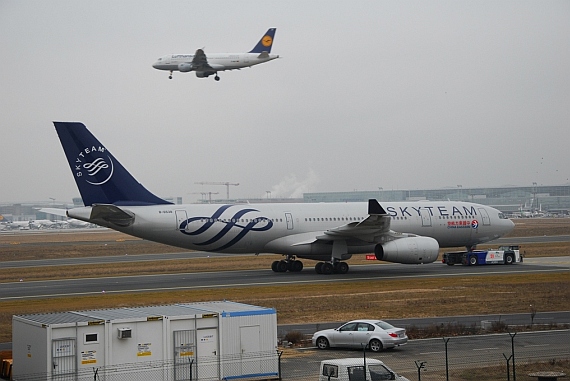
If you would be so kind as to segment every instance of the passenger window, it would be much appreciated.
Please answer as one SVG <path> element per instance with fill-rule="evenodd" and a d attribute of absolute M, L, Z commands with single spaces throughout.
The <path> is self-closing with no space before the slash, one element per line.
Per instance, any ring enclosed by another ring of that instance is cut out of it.
<path fill-rule="evenodd" d="M 363 366 L 356 366 L 352 367 L 348 367 L 347 369 L 349 377 L 349 381 L 365 381 L 366 379 Z"/>
<path fill-rule="evenodd" d="M 350 323 L 343 326 L 338 330 L 340 331 L 355 331 L 356 329 L 357 323 Z"/>

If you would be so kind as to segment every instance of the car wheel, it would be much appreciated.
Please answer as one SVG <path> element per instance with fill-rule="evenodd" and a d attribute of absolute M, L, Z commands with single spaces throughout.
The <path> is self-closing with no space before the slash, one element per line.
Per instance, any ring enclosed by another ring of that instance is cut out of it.
<path fill-rule="evenodd" d="M 471 265 L 476 265 L 478 264 L 478 260 L 476 256 L 471 256 L 469 259 L 470 266 Z"/>
<path fill-rule="evenodd" d="M 507 254 L 505 258 L 505 264 L 512 264 L 514 263 L 514 259 L 512 255 L 511 254 Z"/>
<path fill-rule="evenodd" d="M 320 337 L 316 340 L 316 344 L 319 349 L 328 349 L 330 346 L 328 339 L 324 337 Z"/>
<path fill-rule="evenodd" d="M 372 339 L 369 343 L 369 349 L 373 352 L 380 352 L 383 348 L 383 346 L 380 340 L 376 339 Z"/>

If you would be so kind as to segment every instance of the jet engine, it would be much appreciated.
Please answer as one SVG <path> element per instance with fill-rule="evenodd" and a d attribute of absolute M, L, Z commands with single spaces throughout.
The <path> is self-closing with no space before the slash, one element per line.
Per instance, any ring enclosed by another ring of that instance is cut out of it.
<path fill-rule="evenodd" d="M 418 237 L 411 237 L 396 239 L 383 244 L 376 245 L 374 251 L 376 259 L 390 262 L 408 264 L 416 264 L 429 263 L 433 262 L 437 259 L 439 251 L 439 245 L 437 241 L 430 237 L 416 236 Z"/>
<path fill-rule="evenodd" d="M 178 66 L 178 70 L 181 72 L 188 72 L 192 70 L 192 64 L 190 63 L 180 63 Z"/>

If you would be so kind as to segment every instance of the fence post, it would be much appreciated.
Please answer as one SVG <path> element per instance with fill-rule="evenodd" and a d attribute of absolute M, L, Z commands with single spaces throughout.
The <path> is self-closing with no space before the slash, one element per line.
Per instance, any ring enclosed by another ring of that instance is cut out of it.
<path fill-rule="evenodd" d="M 427 363 L 426 361 L 422 361 L 416 360 L 415 363 L 416 366 L 418 371 L 418 381 L 421 381 L 421 370 L 424 369 L 425 371 L 425 364 Z"/>
<path fill-rule="evenodd" d="M 281 357 L 283 353 L 283 351 L 281 351 L 277 350 L 278 358 L 278 378 L 280 381 L 282 380 L 281 367 Z"/>
<path fill-rule="evenodd" d="M 503 353 L 504 358 L 506 359 L 507 371 L 507 381 L 510 381 L 510 368 L 509 363 L 512 357 L 512 355 L 507 358 L 505 354 Z"/>
<path fill-rule="evenodd" d="M 508 332 L 511 338 L 511 343 L 512 353 L 511 355 L 512 361 L 513 377 L 513 381 L 516 381 L 516 377 L 515 360 L 514 341 L 514 337 L 516 336 L 516 332 L 513 333 L 515 334 L 511 334 L 511 332 Z"/>
<path fill-rule="evenodd" d="M 448 360 L 448 342 L 450 339 L 451 338 L 447 338 L 443 337 L 443 338 L 445 345 L 445 361 L 446 367 L 445 365 L 446 373 L 446 381 L 449 381 L 449 377 Z"/>

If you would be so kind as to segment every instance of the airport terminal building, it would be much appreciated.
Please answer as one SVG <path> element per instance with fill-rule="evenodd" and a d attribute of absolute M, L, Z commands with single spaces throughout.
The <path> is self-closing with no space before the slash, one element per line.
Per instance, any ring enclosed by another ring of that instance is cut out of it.
<path fill-rule="evenodd" d="M 465 188 L 460 186 L 453 188 L 409 190 L 386 190 L 382 188 L 372 191 L 334 192 L 304 193 L 303 202 L 354 202 L 365 201 L 369 199 L 376 199 L 381 202 L 414 201 L 424 200 L 435 201 L 464 201 L 473 202 L 494 207 L 508 214 L 512 214 L 530 211 L 541 211 L 545 213 L 556 215 L 567 215 L 570 208 L 570 185 L 550 186 L 535 185 L 526 187 L 500 187 L 478 188 Z"/>

